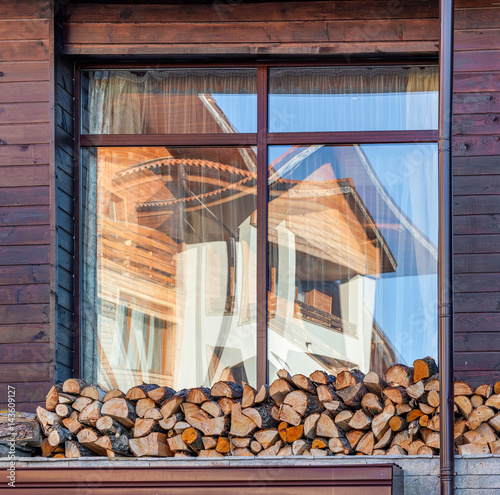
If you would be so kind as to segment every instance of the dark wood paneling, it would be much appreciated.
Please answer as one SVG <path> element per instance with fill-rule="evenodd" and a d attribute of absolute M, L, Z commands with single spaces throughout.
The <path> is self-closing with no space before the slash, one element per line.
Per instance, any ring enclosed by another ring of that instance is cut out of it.
<path fill-rule="evenodd" d="M 44 342 L 48 343 L 50 341 L 49 326 L 48 324 L 33 324 L 25 325 L 21 324 L 19 325 L 0 325 L 0 343 L 3 344 L 26 343 L 33 343 Z"/>
<path fill-rule="evenodd" d="M 11 364 L 7 363 L 0 366 L 0 383 L 6 383 L 43 382 L 47 382 L 47 379 L 50 375 L 50 362 L 22 362 L 24 363 Z M 48 347 L 46 352 L 49 353 Z"/>
<path fill-rule="evenodd" d="M 41 401 L 39 402 L 16 402 L 16 410 L 31 413 L 36 413 L 37 406 L 38 407 L 45 407 L 45 401 Z M 0 409 L 7 409 L 8 407 L 8 403 L 6 402 L 0 402 Z"/>
<path fill-rule="evenodd" d="M 0 246 L 19 245 L 37 245 L 44 244 L 48 245 L 50 241 L 49 235 L 50 227 L 47 225 L 38 225 L 34 226 L 28 226 L 0 227 Z"/>
<path fill-rule="evenodd" d="M 49 146 L 44 144 L 40 144 L 36 145 L 27 145 L 17 146 L 19 145 L 10 146 L 2 145 L 2 152 L 0 155 L 0 166 L 28 165 L 41 164 L 49 164 Z"/>
<path fill-rule="evenodd" d="M 494 254 L 483 254 L 479 256 L 476 254 L 456 254 L 454 257 L 454 273 L 476 273 L 500 272 L 500 253 L 496 253 Z"/>
<path fill-rule="evenodd" d="M 2 92 L 2 103 L 12 103 L 35 102 L 48 102 L 49 82 L 38 81 L 36 82 L 7 82 L 0 85 Z"/>
<path fill-rule="evenodd" d="M 48 143 L 49 139 L 49 129 L 46 123 L 29 124 L 23 123 L 24 124 L 6 125 L 0 125 L 0 139 L 3 143 L 8 145 L 25 144 L 33 144 Z"/>
<path fill-rule="evenodd" d="M 32 364 L 37 363 L 45 363 L 51 361 L 50 348 L 50 344 L 46 343 L 31 343 L 27 344 L 0 344 L 0 364 L 15 363 L 28 363 Z"/>
<path fill-rule="evenodd" d="M 48 284 L 33 284 L 29 285 L 0 286 L 0 305 L 13 305 L 36 304 L 49 303 L 49 288 Z M 24 310 L 20 305 L 19 310 L 20 311 Z"/>
<path fill-rule="evenodd" d="M 10 19 L 14 20 L 31 18 L 38 19 L 42 18 L 43 19 L 48 18 L 51 12 L 49 0 L 38 0 L 34 2 L 31 0 L 17 0 L 14 2 L 0 2 L 0 19 Z"/>
<path fill-rule="evenodd" d="M 49 185 L 50 183 L 49 165 L 38 165 L 36 166 L 14 166 L 10 167 L 6 166 L 0 169 L 0 187 L 15 187 Z"/>
<path fill-rule="evenodd" d="M 31 206 L 19 206 L 21 207 L 14 208 L 0 207 L 0 226 L 16 226 L 39 225 L 49 225 L 49 208 L 46 206 L 39 206 L 35 207 Z"/>
<path fill-rule="evenodd" d="M 454 376 L 456 380 L 465 380 L 473 387 L 477 387 L 482 384 L 487 383 L 495 383 L 496 381 L 500 381 L 500 371 L 491 370 L 485 371 L 480 371 L 472 370 L 466 366 L 465 367 L 455 368 Z M 477 493 L 481 493 L 478 490 Z"/>
<path fill-rule="evenodd" d="M 453 104 L 455 119 L 462 119 L 459 115 L 468 114 L 484 113 L 489 114 L 497 112 L 500 112 L 500 92 L 486 92 L 484 93 L 458 93 L 454 95 Z"/>
<path fill-rule="evenodd" d="M 49 65 L 47 61 L 42 61 L 38 62 L 14 62 L 10 63 L 8 62 L 2 63 L 0 70 L 0 84 L 3 84 L 13 82 L 25 82 L 30 81 L 35 82 L 48 81 L 49 69 Z"/>
<path fill-rule="evenodd" d="M 499 232 L 500 228 L 500 214 L 491 214 L 487 215 L 478 215 L 458 216 L 454 218 L 453 224 L 454 234 L 458 235 L 465 234 L 494 234 Z"/>
<path fill-rule="evenodd" d="M 455 366 L 457 370 L 470 371 L 468 370 L 495 371 L 493 370 L 500 371 L 500 353 L 497 351 L 488 351 L 474 352 L 469 351 L 465 352 L 455 352 Z M 494 381 L 489 377 L 487 383 L 494 383 Z"/>
<path fill-rule="evenodd" d="M 454 176 L 463 176 L 492 175 L 499 175 L 499 165 L 498 156 L 492 155 L 494 156 L 461 156 L 463 157 L 454 156 L 453 163 L 453 170 Z"/>
<path fill-rule="evenodd" d="M 477 134 L 481 135 L 496 134 L 500 134 L 500 117 L 498 113 L 481 114 L 457 115 L 454 121 L 453 131 L 455 135 L 472 135 Z"/>
<path fill-rule="evenodd" d="M 462 175 L 454 177 L 453 190 L 455 196 L 477 196 L 482 194 L 489 195 L 496 195 L 500 194 L 500 175 L 480 176 L 473 175 L 469 176 Z"/>
<path fill-rule="evenodd" d="M 24 265 L 39 264 L 45 264 L 49 262 L 49 250 L 47 246 L 0 246 L 0 266 Z"/>
<path fill-rule="evenodd" d="M 49 112 L 49 107 L 48 103 L 24 103 L 6 104 L 0 105 L 0 124 L 23 124 L 26 120 L 26 116 L 29 115 L 31 122 L 48 122 Z"/>
<path fill-rule="evenodd" d="M 455 332 L 497 332 L 500 327 L 500 313 L 474 313 L 470 314 L 466 313 L 456 313 L 454 319 L 454 328 Z M 477 275 L 471 275 L 475 277 Z"/>
<path fill-rule="evenodd" d="M 499 69 L 500 65 L 500 51 L 486 50 L 477 50 L 473 51 L 467 51 L 455 52 L 454 61 L 454 70 L 457 72 L 466 71 L 464 72 L 475 71 L 495 71 Z"/>
<path fill-rule="evenodd" d="M 454 278 L 454 289 L 457 293 L 464 292 L 500 292 L 500 274 L 494 273 L 488 273 L 477 276 L 474 274 L 456 274 Z"/>
<path fill-rule="evenodd" d="M 454 254 L 466 254 L 497 253 L 499 248 L 500 238 L 500 234 L 486 235 L 481 235 L 474 234 L 470 235 L 455 235 L 454 240 Z"/>
<path fill-rule="evenodd" d="M 474 293 L 460 293 L 456 293 L 454 298 L 455 312 L 474 313 L 493 312 L 500 311 L 500 292 Z"/>
<path fill-rule="evenodd" d="M 49 205 L 49 193 L 50 191 L 48 186 L 43 186 L 41 187 L 18 187 L 14 188 L 6 187 L 0 188 L 0 206 L 9 206 L 32 205 Z"/>
<path fill-rule="evenodd" d="M 0 41 L 9 41 L 13 40 L 13 33 L 22 33 L 23 38 L 20 38 L 24 41 L 29 40 L 33 40 L 37 41 L 47 36 L 49 28 L 49 23 L 48 19 L 34 19 L 12 20 L 2 20 L 0 22 Z"/>
<path fill-rule="evenodd" d="M 480 195 L 476 196 L 472 195 L 473 196 L 456 196 L 453 201 L 453 215 L 479 215 L 500 213 L 500 199 L 495 195 Z"/>
<path fill-rule="evenodd" d="M 47 60 L 49 51 L 48 44 L 48 40 L 44 40 L 40 39 L 35 41 L 21 41 L 17 40 L 13 41 L 0 41 L 0 62 L 29 61 L 38 61 Z"/>
<path fill-rule="evenodd" d="M 0 383 L 0 397 L 8 397 L 7 392 L 9 386 L 14 387 L 15 389 L 16 410 L 19 411 L 25 412 L 25 409 L 19 408 L 18 404 L 25 402 L 41 402 L 45 401 L 45 397 L 51 385 L 47 382 L 26 383 L 22 382 L 18 383 L 14 382 L 8 384 L 4 383 Z"/>
<path fill-rule="evenodd" d="M 471 352 L 500 351 L 500 332 L 475 332 L 473 333 L 456 333 L 454 341 L 455 347 L 455 351 L 464 353 Z"/>
<path fill-rule="evenodd" d="M 500 71 L 489 71 L 485 72 L 477 71 L 470 72 L 454 73 L 454 86 L 453 88 L 455 93 L 466 93 L 470 92 L 473 93 L 477 92 L 482 93 L 490 91 L 495 92 L 499 91 L 500 85 Z"/>
<path fill-rule="evenodd" d="M 11 305 L 0 306 L 0 320 L 3 325 L 10 325 L 34 323 L 48 323 L 50 319 L 49 313 L 50 309 L 49 305 L 45 304 L 36 304 L 24 305 L 21 307 L 15 304 Z"/>
<path fill-rule="evenodd" d="M 469 8 L 457 9 L 455 17 L 455 28 L 457 36 L 463 35 L 464 39 L 468 42 L 469 46 L 475 46 L 474 39 L 474 33 L 463 33 L 463 30 L 486 29 L 498 29 L 499 25 L 498 24 L 498 7 L 488 8 L 477 8 L 477 5 L 470 4 Z M 491 49 L 495 47 L 495 39 L 493 36 L 492 43 L 487 47 Z M 481 49 L 477 45 L 475 49 Z M 484 39 L 488 37 L 483 34 Z M 470 36 L 465 36 L 467 34 Z"/>
<path fill-rule="evenodd" d="M 21 284 L 24 285 L 44 283 L 49 279 L 49 265 L 21 265 L 19 266 L 0 266 L 0 286 Z"/>
<path fill-rule="evenodd" d="M 500 132 L 499 135 L 489 136 L 490 135 L 482 136 L 453 136 L 453 152 L 454 156 L 472 156 L 495 155 L 500 155 Z"/>

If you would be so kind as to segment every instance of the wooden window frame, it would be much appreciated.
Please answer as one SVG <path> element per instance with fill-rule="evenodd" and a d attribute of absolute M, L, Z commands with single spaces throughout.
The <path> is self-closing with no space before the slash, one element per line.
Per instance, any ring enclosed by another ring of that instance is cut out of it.
<path fill-rule="evenodd" d="M 83 63 L 76 66 L 75 77 L 76 94 L 75 103 L 75 155 L 77 159 L 76 173 L 75 256 L 77 260 L 75 272 L 75 359 L 74 370 L 77 377 L 82 375 L 81 360 L 82 339 L 81 324 L 81 242 L 82 238 L 81 171 L 81 148 L 96 147 L 168 146 L 191 147 L 218 147 L 257 146 L 257 288 L 256 295 L 257 307 L 256 350 L 257 372 L 257 387 L 269 383 L 268 366 L 268 199 L 267 154 L 268 145 L 308 145 L 321 144 L 328 145 L 438 143 L 438 130 L 362 131 L 334 132 L 286 132 L 268 133 L 268 74 L 270 68 L 281 67 L 375 67 L 388 66 L 407 67 L 423 65 L 427 66 L 438 65 L 434 58 L 404 60 L 398 59 L 375 60 L 365 59 L 348 61 L 344 60 L 284 61 L 248 61 L 212 61 L 205 63 L 109 63 Z M 257 133 L 147 134 L 81 134 L 81 72 L 91 70 L 113 70 L 128 69 L 159 70 L 174 68 L 257 68 Z"/>

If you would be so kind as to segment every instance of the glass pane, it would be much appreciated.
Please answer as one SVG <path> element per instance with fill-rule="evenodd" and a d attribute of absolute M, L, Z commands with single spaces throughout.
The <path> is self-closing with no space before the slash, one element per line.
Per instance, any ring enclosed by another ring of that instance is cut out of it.
<path fill-rule="evenodd" d="M 438 67 L 422 68 L 418 67 L 408 68 L 385 67 L 379 68 L 361 68 L 282 68 L 270 69 L 269 78 L 269 132 L 324 132 L 357 131 L 410 130 L 437 129 L 438 107 Z"/>
<path fill-rule="evenodd" d="M 83 267 L 84 373 L 88 382 L 99 382 L 124 390 L 142 382 L 171 386 L 177 390 L 184 387 L 209 386 L 217 380 L 231 379 L 256 385 L 256 156 L 253 148 L 205 148 L 126 147 L 87 149 L 83 151 Z"/>
<path fill-rule="evenodd" d="M 312 146 L 269 147 L 269 375 L 274 376 L 277 369 L 286 368 L 292 373 L 308 374 L 320 367 L 335 372 L 345 367 L 354 367 L 366 372 L 372 370 L 382 373 L 393 362 L 412 364 L 415 359 L 427 356 L 437 357 L 437 259 L 438 207 L 437 145 L 433 144 L 399 144 L 391 145 Z"/>
<path fill-rule="evenodd" d="M 256 69 L 168 69 L 170 70 L 126 71 L 93 71 L 83 72 L 82 83 L 83 123 L 81 132 L 93 134 L 149 134 L 204 133 L 256 133 L 257 100 L 256 93 Z"/>

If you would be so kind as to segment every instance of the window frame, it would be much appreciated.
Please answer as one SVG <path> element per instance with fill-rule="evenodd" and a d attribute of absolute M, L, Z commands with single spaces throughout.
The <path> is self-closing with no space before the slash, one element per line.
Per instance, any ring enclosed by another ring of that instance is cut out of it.
<path fill-rule="evenodd" d="M 75 68 L 75 155 L 76 159 L 75 190 L 75 303 L 75 337 L 74 374 L 80 378 L 82 374 L 82 279 L 81 274 L 82 208 L 81 149 L 93 147 L 170 146 L 188 147 L 257 146 L 257 239 L 256 262 L 257 266 L 256 295 L 256 353 L 257 387 L 269 383 L 268 368 L 268 200 L 267 154 L 269 145 L 312 145 L 316 144 L 333 145 L 370 144 L 438 143 L 438 130 L 351 131 L 337 132 L 268 132 L 268 69 L 279 67 L 370 67 L 395 66 L 400 67 L 423 66 L 438 66 L 437 58 L 409 59 L 346 59 L 288 61 L 223 61 L 211 60 L 204 63 L 158 63 L 146 62 L 124 63 L 80 63 Z M 255 68 L 257 72 L 257 133 L 145 134 L 81 134 L 81 75 L 84 70 L 159 70 L 172 68 Z"/>

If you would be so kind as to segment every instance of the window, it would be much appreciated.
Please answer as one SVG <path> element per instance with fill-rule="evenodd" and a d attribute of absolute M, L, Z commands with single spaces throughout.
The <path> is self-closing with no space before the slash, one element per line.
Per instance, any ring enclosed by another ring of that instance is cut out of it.
<path fill-rule="evenodd" d="M 123 389 L 142 381 L 179 388 L 206 385 L 225 378 L 257 385 L 280 368 L 307 374 L 321 367 L 333 373 L 347 366 L 382 372 L 393 361 L 410 363 L 418 357 L 437 354 L 437 70 L 433 67 L 299 67 L 258 64 L 252 67 L 147 69 L 143 68 L 98 70 L 92 67 L 81 69 L 81 150 L 82 228 L 81 243 L 82 333 L 84 377 Z"/>

